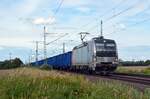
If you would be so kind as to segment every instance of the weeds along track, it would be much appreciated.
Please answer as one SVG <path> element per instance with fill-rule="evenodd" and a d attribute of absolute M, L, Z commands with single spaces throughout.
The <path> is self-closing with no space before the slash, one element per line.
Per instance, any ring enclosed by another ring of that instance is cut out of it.
<path fill-rule="evenodd" d="M 146 85 L 150 86 L 150 76 L 139 75 L 133 74 L 129 74 L 117 73 L 113 73 L 115 74 L 110 74 L 112 75 L 108 76 L 108 78 L 112 79 L 125 81 L 133 83 L 138 83 L 139 84 Z"/>
<path fill-rule="evenodd" d="M 120 73 L 113 73 L 106 76 L 104 76 L 97 74 L 91 74 L 80 72 L 74 72 L 70 71 L 70 73 L 80 74 L 86 76 L 87 78 L 91 77 L 90 78 L 97 80 L 96 79 L 100 78 L 104 78 L 109 79 L 122 81 L 135 84 L 141 84 L 139 86 L 145 85 L 143 86 L 149 86 L 150 88 L 150 76 L 148 75 L 134 74 Z"/>
<path fill-rule="evenodd" d="M 113 73 L 106 76 L 103 76 L 99 74 L 92 74 L 81 72 L 66 71 L 63 72 L 68 72 L 74 75 L 74 74 L 78 75 L 82 75 L 84 76 L 91 81 L 94 82 L 101 79 L 106 80 L 116 80 L 124 82 L 127 84 L 130 84 L 134 86 L 140 90 L 142 90 L 142 91 L 147 88 L 150 88 L 150 76 L 146 75 L 132 74 L 118 73 Z"/>

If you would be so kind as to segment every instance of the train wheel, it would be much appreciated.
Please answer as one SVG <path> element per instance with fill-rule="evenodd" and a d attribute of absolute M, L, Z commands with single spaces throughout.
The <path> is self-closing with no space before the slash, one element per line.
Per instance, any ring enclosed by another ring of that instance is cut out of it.
<path fill-rule="evenodd" d="M 94 75 L 94 71 L 93 70 L 89 70 L 88 73 L 92 75 L 93 73 Z"/>
<path fill-rule="evenodd" d="M 110 73 L 106 71 L 102 71 L 101 70 L 100 75 L 104 76 L 108 76 L 109 74 Z"/>

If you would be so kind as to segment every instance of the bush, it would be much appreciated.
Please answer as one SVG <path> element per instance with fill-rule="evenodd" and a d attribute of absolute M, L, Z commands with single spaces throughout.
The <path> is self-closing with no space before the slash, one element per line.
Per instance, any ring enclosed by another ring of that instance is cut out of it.
<path fill-rule="evenodd" d="M 144 70 L 143 73 L 149 75 L 150 75 L 150 68 L 148 68 Z"/>
<path fill-rule="evenodd" d="M 16 58 L 12 60 L 5 60 L 5 61 L 0 63 L 0 69 L 8 69 L 20 67 L 24 64 L 23 63 L 19 58 Z"/>

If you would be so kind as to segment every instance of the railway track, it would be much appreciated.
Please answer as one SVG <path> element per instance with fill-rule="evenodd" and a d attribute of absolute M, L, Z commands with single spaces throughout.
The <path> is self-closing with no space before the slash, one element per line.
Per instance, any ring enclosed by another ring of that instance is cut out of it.
<path fill-rule="evenodd" d="M 98 74 L 92 74 L 92 75 L 88 73 L 78 72 L 69 71 L 65 71 L 63 72 L 68 72 L 74 75 L 74 74 L 77 75 L 82 75 L 89 80 L 89 81 L 94 82 L 101 80 L 105 80 L 111 82 L 111 80 L 117 80 L 121 82 L 123 84 L 129 85 L 132 86 L 138 90 L 142 92 L 146 91 L 145 90 L 145 89 L 150 88 L 150 76 L 141 75 L 135 74 L 131 74 L 119 73 L 115 73 L 111 74 L 108 76 L 102 76 Z"/>
<path fill-rule="evenodd" d="M 125 73 L 114 73 L 112 74 L 121 75 L 133 76 L 137 77 L 135 76 L 139 77 L 150 78 L 150 75 L 137 74 Z"/>
<path fill-rule="evenodd" d="M 138 84 L 148 86 L 150 89 L 150 76 L 148 75 L 134 74 L 119 73 L 113 73 L 108 76 L 103 76 L 95 74 L 91 75 L 86 75 L 89 76 L 98 77 L 102 78 L 100 77 L 104 78 L 116 80 L 123 81 L 135 84 L 135 83 Z"/>
<path fill-rule="evenodd" d="M 138 76 L 140 75 L 136 75 L 132 74 L 134 75 L 130 74 L 123 74 L 119 73 L 116 73 L 112 74 L 110 76 L 106 77 L 106 78 L 118 80 L 125 81 L 133 83 L 136 83 L 144 85 L 150 86 L 150 76 L 146 76 L 142 75 Z"/>
<path fill-rule="evenodd" d="M 93 75 L 81 72 L 77 72 L 67 71 L 68 72 L 76 74 L 80 74 L 85 76 L 91 80 L 93 81 L 99 79 L 103 78 L 108 79 L 117 80 L 126 82 L 131 83 L 134 85 L 134 84 L 138 84 L 138 86 L 145 87 L 146 87 L 150 88 L 150 76 L 146 75 L 133 74 L 119 73 L 113 73 L 108 76 L 102 76 L 98 74 L 91 74 Z"/>

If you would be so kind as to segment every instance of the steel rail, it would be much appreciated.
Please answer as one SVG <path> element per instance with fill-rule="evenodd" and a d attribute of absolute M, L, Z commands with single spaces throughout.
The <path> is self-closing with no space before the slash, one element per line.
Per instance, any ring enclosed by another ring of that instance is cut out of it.
<path fill-rule="evenodd" d="M 108 76 L 108 78 L 117 80 L 126 81 L 128 82 L 141 84 L 150 86 L 150 78 L 148 77 L 146 77 L 142 76 L 144 77 L 139 76 L 135 75 L 137 76 L 132 75 L 128 75 L 114 74 L 110 74 L 112 75 Z M 107 78 L 106 75 L 105 77 Z"/>

